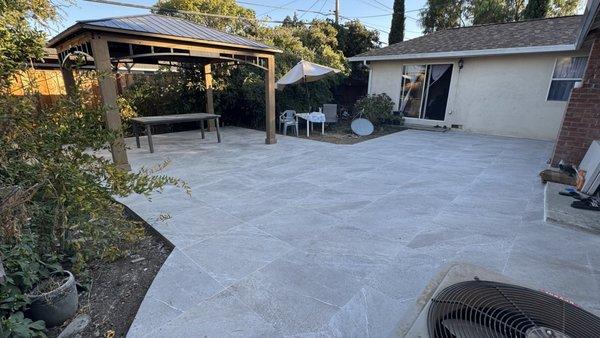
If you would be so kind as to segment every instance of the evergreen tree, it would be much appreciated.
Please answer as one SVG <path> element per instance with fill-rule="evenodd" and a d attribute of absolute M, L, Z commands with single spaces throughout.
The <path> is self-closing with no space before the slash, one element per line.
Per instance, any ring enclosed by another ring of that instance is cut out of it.
<path fill-rule="evenodd" d="M 533 19 L 542 18 L 546 17 L 549 11 L 550 7 L 550 0 L 529 0 L 529 1 L 523 13 L 523 19 Z"/>
<path fill-rule="evenodd" d="M 405 19 L 404 15 L 405 13 L 405 0 L 395 0 L 393 7 L 393 14 L 391 24 L 391 30 L 388 38 L 388 42 L 390 45 L 396 43 L 403 41 L 404 37 Z"/>

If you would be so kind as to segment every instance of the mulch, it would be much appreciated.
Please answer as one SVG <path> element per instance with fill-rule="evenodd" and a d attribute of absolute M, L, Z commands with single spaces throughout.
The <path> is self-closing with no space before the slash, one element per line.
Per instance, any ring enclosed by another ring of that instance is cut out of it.
<path fill-rule="evenodd" d="M 91 322 L 82 333 L 81 337 L 125 337 L 133 321 L 149 287 L 163 264 L 173 249 L 172 245 L 152 229 L 146 225 L 147 230 L 139 241 L 130 246 L 128 255 L 111 263 L 104 262 L 90 267 L 89 272 L 90 282 L 88 288 L 79 294 L 79 309 L 78 314 L 88 314 L 91 318 Z M 70 323 L 67 321 L 62 328 L 54 328 L 50 330 L 49 337 L 55 337 Z"/>
<path fill-rule="evenodd" d="M 321 134 L 320 124 L 315 124 L 314 131 L 311 131 L 310 136 L 308 139 L 316 141 L 327 142 L 337 144 L 354 144 L 394 133 L 408 129 L 401 125 L 383 125 L 380 127 L 376 128 L 372 134 L 367 136 L 359 136 L 353 133 L 349 124 L 344 123 L 333 126 L 327 126 L 324 135 Z M 301 138 L 306 138 L 306 130 L 300 129 L 299 136 Z M 291 132 L 290 128 L 287 132 Z"/>

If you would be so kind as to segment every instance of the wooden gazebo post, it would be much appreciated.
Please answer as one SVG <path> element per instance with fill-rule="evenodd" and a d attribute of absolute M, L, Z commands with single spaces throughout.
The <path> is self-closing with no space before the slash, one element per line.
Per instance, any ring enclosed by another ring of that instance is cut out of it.
<path fill-rule="evenodd" d="M 206 113 L 210 114 L 214 114 L 214 109 L 213 86 L 213 80 L 211 64 L 209 63 L 204 66 L 204 77 L 205 83 L 206 105 Z M 208 123 L 208 130 L 211 131 L 214 129 L 214 121 L 210 120 Z"/>
<path fill-rule="evenodd" d="M 116 80 L 112 74 L 112 68 L 107 41 L 98 35 L 94 34 L 90 41 L 92 51 L 94 58 L 94 64 L 96 69 L 101 75 L 99 81 L 99 85 L 102 101 L 105 111 L 105 122 L 108 129 L 112 131 L 122 132 L 122 127 L 119 109 L 117 102 L 117 89 Z M 131 170 L 126 151 L 123 135 L 119 135 L 111 145 L 111 150 L 113 161 L 119 168 L 126 170 Z"/>
<path fill-rule="evenodd" d="M 266 135 L 265 144 L 276 144 L 276 138 L 275 133 L 276 129 L 275 96 L 275 63 L 274 56 L 271 55 L 266 57 L 267 63 L 265 78 L 266 121 Z"/>

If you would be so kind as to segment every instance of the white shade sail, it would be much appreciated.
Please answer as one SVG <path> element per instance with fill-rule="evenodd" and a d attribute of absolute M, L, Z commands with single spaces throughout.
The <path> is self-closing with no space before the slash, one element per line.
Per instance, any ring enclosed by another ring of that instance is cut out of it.
<path fill-rule="evenodd" d="M 286 85 L 300 83 L 317 81 L 329 75 L 340 72 L 340 70 L 302 60 L 296 64 L 293 68 L 277 81 L 276 85 L 278 90 L 283 90 Z"/>

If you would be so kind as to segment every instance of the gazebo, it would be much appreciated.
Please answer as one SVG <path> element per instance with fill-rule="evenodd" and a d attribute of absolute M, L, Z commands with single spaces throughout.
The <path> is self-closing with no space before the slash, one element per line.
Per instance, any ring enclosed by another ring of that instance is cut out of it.
<path fill-rule="evenodd" d="M 203 65 L 206 88 L 206 113 L 214 113 L 211 64 L 222 63 L 240 63 L 252 65 L 265 71 L 266 128 L 266 144 L 276 144 L 274 56 L 282 51 L 255 41 L 209 28 L 178 18 L 153 14 L 144 15 L 108 18 L 78 22 L 57 35 L 49 41 L 48 47 L 56 48 L 67 93 L 75 84 L 73 71 L 67 66 L 71 57 L 75 55 L 82 56 L 89 65 L 100 72 L 109 73 L 116 72 L 119 64 L 168 64 L 175 65 L 195 63 Z M 112 130 L 121 130 L 120 114 L 117 105 L 117 90 L 115 77 L 107 76 L 99 80 L 100 93 L 106 113 L 105 119 L 107 127 Z M 112 159 L 120 168 L 130 169 L 124 141 L 121 137 L 111 145 Z"/>

